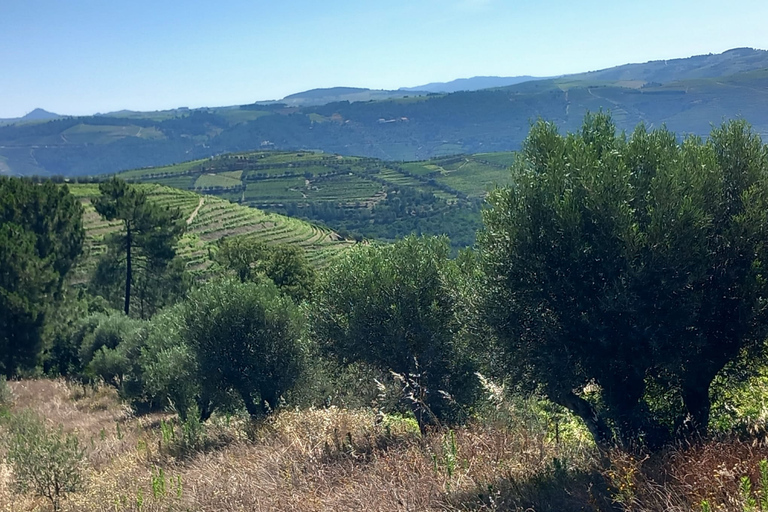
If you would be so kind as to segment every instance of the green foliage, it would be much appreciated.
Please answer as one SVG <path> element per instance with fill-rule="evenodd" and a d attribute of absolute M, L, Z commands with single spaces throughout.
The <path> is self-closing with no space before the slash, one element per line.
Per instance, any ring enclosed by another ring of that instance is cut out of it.
<path fill-rule="evenodd" d="M 151 483 L 153 495 L 154 499 L 160 499 L 165 496 L 166 488 L 166 483 L 164 471 L 161 467 L 157 467 L 157 474 L 153 473 L 151 479 Z"/>
<path fill-rule="evenodd" d="M 188 456 L 205 448 L 207 440 L 205 423 L 200 419 L 200 413 L 195 403 L 186 412 L 185 417 L 181 419 L 181 434 L 177 435 L 174 421 L 161 421 L 160 425 L 161 429 L 162 441 L 160 446 L 163 451 L 177 457 L 183 457 Z"/>
<path fill-rule="evenodd" d="M 0 274 L 0 373 L 14 375 L 19 369 L 28 370 L 36 366 L 43 347 L 43 335 L 46 316 L 60 298 L 65 277 L 81 251 L 84 237 L 82 222 L 82 208 L 64 185 L 60 187 L 48 181 L 42 183 L 0 176 L 0 268 L 4 270 Z"/>
<path fill-rule="evenodd" d="M 297 246 L 284 244 L 271 246 L 253 239 L 238 237 L 220 239 L 216 256 L 218 262 L 235 273 L 242 282 L 256 282 L 265 277 L 269 279 L 284 293 L 293 298 L 297 302 L 309 299 L 315 280 L 315 272 L 306 259 L 303 249 Z"/>
<path fill-rule="evenodd" d="M 142 354 L 141 359 L 146 392 L 156 400 L 165 400 L 173 405 L 183 420 L 192 421 L 191 414 L 205 420 L 217 409 L 232 407 L 239 400 L 251 415 L 259 416 L 276 408 L 280 397 L 288 391 L 299 377 L 304 366 L 306 351 L 302 337 L 303 321 L 299 310 L 291 299 L 281 294 L 272 282 L 240 283 L 225 280 L 210 283 L 189 295 L 188 300 L 153 319 Z"/>
<path fill-rule="evenodd" d="M 116 290 L 122 290 L 124 311 L 128 316 L 132 302 L 136 302 L 140 318 L 149 318 L 161 307 L 183 293 L 187 289 L 181 264 L 172 265 L 175 255 L 175 245 L 185 228 L 179 210 L 161 206 L 148 200 L 146 191 L 130 185 L 118 178 L 114 178 L 99 185 L 101 195 L 92 201 L 96 211 L 109 221 L 118 220 L 123 224 L 121 232 L 110 235 L 109 249 L 99 264 L 92 279 L 93 288 L 109 299 L 115 299 Z M 135 291 L 133 299 L 131 293 L 135 286 Z"/>
<path fill-rule="evenodd" d="M 77 437 L 73 434 L 65 434 L 60 426 L 57 430 L 47 428 L 43 420 L 28 409 L 12 416 L 7 426 L 8 431 L 7 444 L 7 458 L 12 468 L 14 485 L 17 490 L 25 493 L 29 492 L 48 499 L 55 511 L 60 510 L 62 502 L 67 494 L 78 491 L 82 486 L 82 475 L 84 460 L 84 451 L 79 445 Z"/>
<path fill-rule="evenodd" d="M 710 420 L 710 428 L 713 432 L 722 433 L 753 433 L 764 430 L 768 419 L 768 410 L 765 398 L 768 387 L 768 368 L 756 362 L 741 361 L 736 364 L 730 365 L 716 377 L 711 386 L 712 408 Z"/>
<path fill-rule="evenodd" d="M 301 372 L 304 363 L 305 349 L 302 339 L 303 323 L 299 310 L 290 299 L 280 294 L 273 283 L 237 283 L 229 281 L 218 281 L 210 284 L 192 293 L 185 304 L 182 315 L 183 320 L 182 337 L 194 356 L 196 363 L 196 378 L 200 383 L 200 414 L 204 419 L 216 408 L 228 401 L 228 395 L 234 393 L 242 400 L 249 414 L 259 416 L 276 408 L 280 397 L 295 383 Z"/>
<path fill-rule="evenodd" d="M 368 245 L 355 247 L 329 267 L 321 280 L 314 302 L 312 321 L 314 336 L 320 346 L 344 363 L 364 362 L 385 371 L 394 371 L 408 381 L 415 392 L 424 399 L 424 404 L 440 418 L 448 419 L 454 411 L 441 392 L 447 392 L 460 405 L 470 405 L 474 396 L 474 368 L 462 339 L 453 335 L 457 329 L 454 273 L 449 258 L 449 247 L 446 238 L 408 237 L 392 245 L 384 246 Z M 425 413 L 418 406 L 417 419 Z"/>
<path fill-rule="evenodd" d="M 165 310 L 153 318 L 149 326 L 145 345 L 142 349 L 139 361 L 141 367 L 145 393 L 155 405 L 172 406 L 184 421 L 188 418 L 187 412 L 198 406 L 196 402 L 202 395 L 201 383 L 198 379 L 198 367 L 195 354 L 183 337 L 184 323 L 183 312 L 184 304 L 178 304 Z"/>
<path fill-rule="evenodd" d="M 752 493 L 752 487 L 750 478 L 747 476 L 742 476 L 739 482 L 739 493 L 742 499 L 742 508 L 743 512 L 757 512 L 757 502 Z"/>
<path fill-rule="evenodd" d="M 44 338 L 43 370 L 48 375 L 73 377 L 79 375 L 83 369 L 79 354 L 85 337 L 94 331 L 103 315 L 110 311 L 107 302 L 102 298 L 89 295 L 82 288 L 70 288 L 65 293 L 64 298 L 46 319 Z"/>
<path fill-rule="evenodd" d="M 143 395 L 142 371 L 139 359 L 147 335 L 148 323 L 119 314 L 105 315 L 100 314 L 85 320 L 86 329 L 95 325 L 91 333 L 84 335 L 79 354 L 84 376 L 90 379 L 98 378 L 115 387 L 123 398 L 140 399 Z"/>
<path fill-rule="evenodd" d="M 194 404 L 186 417 L 182 422 L 181 426 L 182 430 L 182 435 L 180 439 L 180 451 L 183 453 L 188 453 L 199 450 L 204 446 L 206 439 L 206 432 L 204 423 L 200 420 L 200 412 Z"/>
<path fill-rule="evenodd" d="M 618 135 L 608 115 L 588 115 L 580 132 L 561 137 L 550 123 L 535 124 L 513 169 L 514 185 L 491 193 L 479 239 L 486 276 L 486 317 L 509 357 L 508 371 L 514 380 L 542 390 L 548 397 L 582 417 L 597 440 L 664 442 L 674 433 L 704 432 L 710 412 L 710 384 L 722 369 L 745 354 L 762 350 L 768 324 L 765 317 L 766 282 L 763 267 L 766 256 L 768 197 L 768 151 L 744 122 L 733 122 L 714 130 L 707 143 L 692 137 L 679 144 L 674 135 L 664 129 L 648 132 L 640 125 L 631 136 Z M 666 408 L 667 425 L 650 408 L 653 388 L 677 396 L 677 400 L 654 401 Z M 596 400 L 585 400 L 584 389 L 597 390 Z"/>

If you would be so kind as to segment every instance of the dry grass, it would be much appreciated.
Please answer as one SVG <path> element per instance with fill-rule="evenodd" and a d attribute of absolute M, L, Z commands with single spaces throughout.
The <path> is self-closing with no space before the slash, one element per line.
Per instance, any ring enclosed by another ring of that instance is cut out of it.
<path fill-rule="evenodd" d="M 14 409 L 31 408 L 68 431 L 75 432 L 87 448 L 88 468 L 83 492 L 71 495 L 64 505 L 65 511 L 268 511 L 455 511 L 466 510 L 559 511 L 582 510 L 683 511 L 701 510 L 700 502 L 707 498 L 720 511 L 743 511 L 738 485 L 740 477 L 750 475 L 757 489 L 759 461 L 768 456 L 768 448 L 761 444 L 732 440 L 704 442 L 645 457 L 614 449 L 608 454 L 609 464 L 601 467 L 590 444 L 576 437 L 556 444 L 546 427 L 524 424 L 475 424 L 455 430 L 455 443 L 448 432 L 435 432 L 422 439 L 412 422 L 390 417 L 382 418 L 367 410 L 330 409 L 281 412 L 269 420 L 255 425 L 241 418 L 216 418 L 207 424 L 207 449 L 176 458 L 163 440 L 160 422 L 176 421 L 168 413 L 135 417 L 108 388 L 84 389 L 60 381 L 32 380 L 10 383 L 14 396 Z M 12 493 L 9 485 L 12 474 L 7 464 L 0 464 L 0 512 L 48 510 L 46 501 Z"/>
<path fill-rule="evenodd" d="M 395 418 L 381 418 L 369 410 L 330 409 L 281 412 L 268 421 L 253 425 L 241 419 L 218 418 L 206 425 L 211 448 L 182 459 L 172 457 L 164 447 L 159 424 L 172 418 L 168 415 L 133 416 L 108 389 L 86 390 L 58 381 L 40 380 L 11 383 L 17 409 L 28 407 L 45 416 L 53 424 L 63 423 L 65 430 L 76 432 L 88 450 L 88 471 L 84 492 L 72 495 L 65 503 L 65 510 L 74 511 L 182 511 L 335 510 L 339 511 L 456 510 L 487 507 L 489 485 L 495 486 L 500 478 L 522 480 L 548 469 L 554 457 L 569 458 L 573 451 L 526 432 L 475 426 L 457 429 L 453 452 L 448 434 L 437 432 L 422 439 L 412 422 Z M 4 465 L 0 467 L 0 511 L 44 511 L 46 503 L 10 493 L 10 469 Z M 152 479 L 162 468 L 165 492 L 153 492 Z M 577 464 L 587 464 L 590 456 L 584 456 Z"/>
<path fill-rule="evenodd" d="M 763 440 L 747 440 L 732 437 L 716 440 L 703 441 L 683 446 L 677 446 L 651 456 L 640 456 L 614 449 L 610 454 L 611 468 L 604 471 L 607 481 L 611 482 L 614 497 L 622 506 L 624 510 L 662 512 L 700 511 L 705 500 L 710 504 L 711 510 L 741 512 L 748 510 L 739 483 L 744 476 L 750 479 L 752 491 L 751 496 L 757 501 L 768 489 L 760 489 L 759 465 L 761 460 L 768 459 L 768 447 Z"/>

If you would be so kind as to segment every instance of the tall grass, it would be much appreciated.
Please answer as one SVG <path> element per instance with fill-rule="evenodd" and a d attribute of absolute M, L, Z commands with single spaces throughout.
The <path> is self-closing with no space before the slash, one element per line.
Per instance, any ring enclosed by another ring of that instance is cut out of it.
<path fill-rule="evenodd" d="M 79 388 L 60 381 L 31 380 L 8 383 L 15 397 L 12 413 L 28 408 L 47 418 L 49 428 L 62 423 L 65 434 L 75 434 L 86 451 L 81 490 L 60 503 L 63 511 L 219 511 L 223 510 L 366 511 L 469 511 L 473 510 L 540 511 L 767 511 L 768 447 L 762 442 L 732 436 L 672 447 L 652 455 L 613 449 L 601 458 L 577 421 L 541 400 L 489 400 L 477 419 L 464 426 L 421 433 L 412 417 L 381 414 L 373 409 L 313 408 L 302 410 L 283 409 L 267 420 L 253 422 L 243 416 L 215 416 L 203 425 L 184 425 L 168 412 L 134 417 L 108 388 Z M 0 453 L 0 512 L 19 512 L 50 509 L 44 500 L 12 490 L 14 472 Z"/>

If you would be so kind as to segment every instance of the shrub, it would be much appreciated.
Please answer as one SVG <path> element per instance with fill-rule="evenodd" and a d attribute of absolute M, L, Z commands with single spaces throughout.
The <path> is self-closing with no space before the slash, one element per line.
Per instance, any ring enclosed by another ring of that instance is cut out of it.
<path fill-rule="evenodd" d="M 471 404 L 476 395 L 477 387 L 470 347 L 456 334 L 460 328 L 457 319 L 458 301 L 455 292 L 460 286 L 461 274 L 449 257 L 450 249 L 447 238 L 409 236 L 389 246 L 357 246 L 331 265 L 321 281 L 315 296 L 312 325 L 314 336 L 320 346 L 344 364 L 363 362 L 386 372 L 394 371 L 408 381 L 414 412 L 423 428 L 428 418 L 453 419 L 457 409 L 451 406 Z M 446 401 L 442 392 L 450 394 L 456 402 Z"/>
<path fill-rule="evenodd" d="M 47 375 L 73 377 L 78 376 L 82 370 L 79 354 L 84 338 L 92 333 L 101 321 L 103 314 L 109 311 L 107 302 L 101 297 L 90 296 L 84 289 L 71 289 L 66 292 L 59 306 L 47 316 L 44 339 L 46 348 L 43 359 L 43 370 Z"/>
<path fill-rule="evenodd" d="M 60 425 L 59 429 L 50 429 L 45 426 L 44 420 L 29 410 L 11 416 L 8 424 L 7 457 L 13 470 L 14 486 L 16 490 L 25 493 L 29 492 L 49 500 L 55 512 L 60 510 L 62 501 L 68 493 L 75 492 L 82 487 L 82 472 L 84 460 L 84 450 L 80 448 L 77 437 L 72 434 L 65 434 Z"/>
<path fill-rule="evenodd" d="M 229 407 L 239 400 L 251 416 L 260 416 L 276 408 L 279 400 L 295 383 L 302 373 L 306 357 L 306 348 L 302 340 L 303 323 L 298 306 L 271 282 L 243 283 L 225 280 L 211 283 L 191 294 L 188 300 L 153 322 L 141 359 L 148 391 L 155 396 L 170 400 L 184 420 L 193 405 L 198 408 L 200 418 L 205 420 L 217 409 Z"/>
<path fill-rule="evenodd" d="M 98 325 L 91 334 L 84 337 L 80 352 L 81 361 L 84 367 L 84 375 L 89 378 L 99 378 L 116 388 L 123 398 L 140 399 L 143 393 L 141 370 L 139 362 L 142 347 L 145 341 L 148 322 L 134 319 L 119 314 L 115 315 L 99 315 Z"/>
<path fill-rule="evenodd" d="M 197 376 L 197 363 L 194 353 L 182 337 L 184 304 L 179 304 L 164 311 L 153 318 L 148 328 L 146 342 L 141 351 L 140 362 L 145 393 L 149 401 L 156 405 L 168 405 L 177 412 L 182 420 L 187 420 L 187 414 L 193 407 L 197 410 L 196 402 L 201 398 L 201 386 Z"/>

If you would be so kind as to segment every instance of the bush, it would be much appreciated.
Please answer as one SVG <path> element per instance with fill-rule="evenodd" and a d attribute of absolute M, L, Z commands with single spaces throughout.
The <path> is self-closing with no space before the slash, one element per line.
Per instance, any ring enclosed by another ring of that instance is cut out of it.
<path fill-rule="evenodd" d="M 202 395 L 200 382 L 197 377 L 197 361 L 194 353 L 182 337 L 184 304 L 179 304 L 165 310 L 153 318 L 149 326 L 145 345 L 141 351 L 140 361 L 145 393 L 149 401 L 155 405 L 166 405 L 176 410 L 182 420 L 186 421 L 188 411 L 194 410 L 199 412 L 197 402 Z"/>
<path fill-rule="evenodd" d="M 44 420 L 29 410 L 11 416 L 8 424 L 7 457 L 12 469 L 15 489 L 24 493 L 31 492 L 50 501 L 54 511 L 60 511 L 62 501 L 68 493 L 77 492 L 82 486 L 82 472 L 84 460 L 84 450 L 80 448 L 77 437 L 72 434 L 65 434 L 61 427 L 52 430 L 46 427 Z"/>
<path fill-rule="evenodd" d="M 297 305 L 271 282 L 244 283 L 226 280 L 211 283 L 191 294 L 188 300 L 157 319 L 150 331 L 141 359 L 148 391 L 158 397 L 164 397 L 173 402 L 183 420 L 192 406 L 196 404 L 201 419 L 205 420 L 217 409 L 230 407 L 239 400 L 251 416 L 260 416 L 275 409 L 279 400 L 295 383 L 302 373 L 307 351 L 302 339 L 303 321 Z"/>
<path fill-rule="evenodd" d="M 471 404 L 477 395 L 477 383 L 471 347 L 457 334 L 460 330 L 458 319 L 459 301 L 455 291 L 461 288 L 462 274 L 449 258 L 450 249 L 447 238 L 409 236 L 389 246 L 357 246 L 332 264 L 321 280 L 315 295 L 312 324 L 314 337 L 320 346 L 344 364 L 364 362 L 385 372 L 394 371 L 407 381 L 407 393 L 422 427 L 435 416 L 442 420 L 455 420 L 462 407 Z M 446 393 L 451 395 L 453 401 L 445 401 Z"/>
<path fill-rule="evenodd" d="M 79 353 L 84 338 L 95 330 L 101 319 L 103 314 L 109 311 L 108 305 L 103 298 L 90 296 L 82 289 L 69 289 L 58 306 L 46 318 L 44 341 L 46 349 L 43 355 L 43 371 L 50 376 L 58 376 L 73 377 L 79 375 L 82 369 Z"/>

